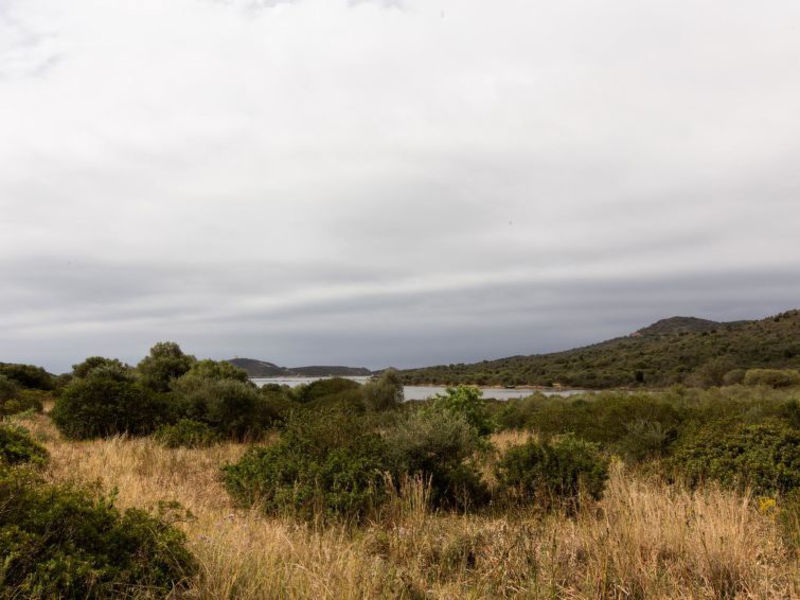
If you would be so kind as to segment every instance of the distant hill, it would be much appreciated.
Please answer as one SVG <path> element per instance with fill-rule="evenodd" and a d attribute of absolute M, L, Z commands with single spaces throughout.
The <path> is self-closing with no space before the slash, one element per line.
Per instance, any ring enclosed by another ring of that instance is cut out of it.
<path fill-rule="evenodd" d="M 761 320 L 723 323 L 690 317 L 674 317 L 662 320 L 629 335 L 588 346 L 550 354 L 516 356 L 470 364 L 444 365 L 400 371 L 405 383 L 505 385 L 558 385 L 591 389 L 626 386 L 660 386 L 678 383 L 709 385 L 721 383 L 726 374 L 735 380 L 736 370 L 755 367 L 800 368 L 800 311 L 794 310 Z"/>
<path fill-rule="evenodd" d="M 297 376 L 314 377 L 343 376 L 368 376 L 372 374 L 370 370 L 362 367 L 326 366 L 282 367 L 270 362 L 247 358 L 235 358 L 227 361 L 232 364 L 245 370 L 250 377 L 264 378 L 269 377 L 293 377 Z"/>

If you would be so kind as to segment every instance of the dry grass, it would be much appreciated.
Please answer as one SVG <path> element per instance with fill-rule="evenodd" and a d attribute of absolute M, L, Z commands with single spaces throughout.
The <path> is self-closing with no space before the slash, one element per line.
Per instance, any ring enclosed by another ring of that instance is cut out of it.
<path fill-rule="evenodd" d="M 758 512 L 748 497 L 709 487 L 695 494 L 627 473 L 616 463 L 603 501 L 573 519 L 522 512 L 504 517 L 429 514 L 425 507 L 425 485 L 421 480 L 408 481 L 385 521 L 359 530 L 306 526 L 233 508 L 217 477 L 219 465 L 237 459 L 245 448 L 232 443 L 205 450 L 166 450 L 148 439 L 115 439 L 81 443 L 63 441 L 43 415 L 24 422 L 48 446 L 53 458 L 48 475 L 53 479 L 98 483 L 106 490 L 118 488 L 118 505 L 156 507 L 160 501 L 179 501 L 194 517 L 181 523 L 203 568 L 192 597 L 206 599 L 268 599 L 291 598 L 337 599 L 374 598 L 543 598 L 608 599 L 743 598 L 784 599 L 800 597 L 797 565 L 782 548 L 773 519 Z M 524 441 L 506 434 L 497 440 L 501 446 Z"/>

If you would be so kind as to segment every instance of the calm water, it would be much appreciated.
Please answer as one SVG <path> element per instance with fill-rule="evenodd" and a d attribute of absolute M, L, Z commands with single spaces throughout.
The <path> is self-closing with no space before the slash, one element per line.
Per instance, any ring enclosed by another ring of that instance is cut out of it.
<path fill-rule="evenodd" d="M 499 400 L 507 400 L 515 398 L 525 397 L 533 393 L 531 389 L 486 388 L 482 388 L 484 398 L 493 398 Z M 446 390 L 445 386 L 404 386 L 404 396 L 406 400 L 423 400 Z M 252 378 L 253 382 L 260 386 L 268 384 L 288 385 L 294 387 L 316 381 L 323 378 L 303 377 L 277 377 L 273 378 Z M 548 389 L 540 391 L 546 395 L 568 396 L 582 392 L 582 390 L 561 390 Z M 363 384 L 369 381 L 370 377 L 347 377 L 354 381 Z"/>

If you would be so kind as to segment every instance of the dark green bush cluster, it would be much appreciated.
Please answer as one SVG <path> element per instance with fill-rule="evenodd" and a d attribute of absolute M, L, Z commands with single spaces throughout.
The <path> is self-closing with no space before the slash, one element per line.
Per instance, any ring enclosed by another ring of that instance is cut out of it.
<path fill-rule="evenodd" d="M 20 427 L 0 424 L 0 471 L 5 467 L 14 466 L 22 464 L 40 465 L 45 463 L 49 456 L 47 450 L 41 445 L 32 439 L 26 430 Z"/>
<path fill-rule="evenodd" d="M 293 514 L 307 519 L 337 517 L 353 520 L 361 520 L 370 514 L 382 503 L 384 496 L 383 473 L 389 470 L 387 445 L 379 435 L 365 430 L 359 421 L 343 412 L 301 412 L 293 418 L 277 443 L 268 447 L 252 447 L 237 464 L 224 467 L 224 480 L 227 489 L 240 504 L 249 505 L 257 503 L 267 512 L 273 514 Z"/>
<path fill-rule="evenodd" d="M 68 486 L 45 485 L 28 472 L 7 470 L 0 473 L 0 598 L 10 600 L 19 598 L 38 599 L 64 598 L 74 599 L 161 598 L 184 586 L 197 570 L 195 560 L 186 548 L 184 535 L 172 526 L 139 510 L 118 511 L 108 498 L 97 497 L 88 491 Z"/>
<path fill-rule="evenodd" d="M 21 388 L 48 391 L 53 390 L 55 386 L 55 378 L 43 368 L 34 365 L 7 363 L 0 363 L 0 376 L 4 377 L 11 381 Z"/>
<path fill-rule="evenodd" d="M 597 500 L 601 496 L 608 476 L 609 459 L 600 453 L 597 445 L 571 436 L 567 436 L 551 441 L 538 442 L 534 439 L 508 449 L 496 466 L 495 473 L 501 489 L 508 499 L 515 501 L 534 501 L 539 505 L 547 507 L 562 506 L 574 510 L 578 509 L 582 496 Z"/>
<path fill-rule="evenodd" d="M 696 485 L 705 480 L 715 480 L 729 487 L 750 487 L 754 492 L 763 494 L 784 493 L 800 487 L 800 431 L 779 422 L 766 422 L 756 425 L 720 423 L 717 427 L 700 429 L 680 444 L 671 458 L 670 463 L 675 472 L 686 478 L 690 484 Z"/>
<path fill-rule="evenodd" d="M 9 379 L 3 375 L 0 375 L 0 418 L 27 411 L 42 412 L 43 408 L 43 401 L 51 398 L 49 392 L 36 389 L 25 389 L 20 387 L 16 382 Z"/>
<path fill-rule="evenodd" d="M 205 423 L 196 421 L 189 419 L 180 419 L 176 424 L 166 424 L 159 427 L 156 431 L 154 435 L 157 441 L 166 447 L 171 448 L 185 447 L 190 448 L 196 448 L 207 447 L 219 442 L 222 439 L 219 433 Z"/>

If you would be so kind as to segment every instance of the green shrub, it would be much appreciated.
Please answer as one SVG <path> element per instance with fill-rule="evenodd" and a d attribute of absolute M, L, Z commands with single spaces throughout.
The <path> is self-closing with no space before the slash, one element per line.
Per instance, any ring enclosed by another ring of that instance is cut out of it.
<path fill-rule="evenodd" d="M 485 504 L 489 498 L 488 489 L 480 477 L 476 457 L 488 449 L 488 445 L 481 437 L 476 429 L 467 422 L 463 415 L 448 411 L 433 411 L 422 408 L 404 416 L 384 434 L 391 453 L 393 473 L 415 475 L 420 474 L 431 482 L 431 501 L 434 506 L 449 508 L 469 509 Z"/>
<path fill-rule="evenodd" d="M 697 485 L 707 479 L 716 480 L 728 487 L 739 487 L 750 486 L 755 493 L 766 494 L 785 492 L 800 487 L 800 431 L 779 422 L 767 422 L 755 425 L 724 422 L 712 427 L 700 428 L 680 444 L 670 460 L 670 467 L 675 473 L 684 477 L 690 485 Z"/>
<path fill-rule="evenodd" d="M 436 394 L 430 401 L 424 410 L 431 411 L 448 412 L 455 415 L 459 415 L 482 436 L 490 434 L 494 428 L 490 420 L 485 401 L 482 397 L 482 392 L 478 387 L 460 385 L 456 387 L 448 387 L 444 393 Z"/>
<path fill-rule="evenodd" d="M 744 384 L 749 386 L 762 385 L 768 386 L 774 388 L 778 388 L 796 386 L 800 385 L 800 372 L 790 369 L 749 369 L 744 376 Z"/>
<path fill-rule="evenodd" d="M 83 378 L 87 376 L 94 370 L 100 368 L 108 368 L 121 371 L 130 371 L 131 367 L 117 359 L 113 359 L 99 356 L 95 356 L 85 359 L 84 361 L 73 366 L 72 378 Z"/>
<path fill-rule="evenodd" d="M 196 562 L 185 546 L 185 536 L 172 526 L 139 510 L 118 511 L 109 499 L 95 497 L 87 491 L 71 487 L 45 485 L 25 473 L 6 471 L 0 475 L 0 599 L 76 599 L 163 598 L 177 588 L 182 588 L 197 571 Z"/>
<path fill-rule="evenodd" d="M 176 386 L 178 397 L 176 401 L 178 417 L 204 423 L 226 438 L 241 440 L 260 437 L 280 416 L 267 402 L 265 398 L 254 385 L 234 379 L 221 379 L 201 378 L 193 376 L 187 381 L 182 378 Z"/>
<path fill-rule="evenodd" d="M 0 403 L 4 403 L 17 397 L 20 391 L 18 384 L 2 374 L 0 374 Z"/>
<path fill-rule="evenodd" d="M 393 369 L 387 369 L 378 377 L 368 382 L 363 388 L 364 403 L 366 408 L 373 411 L 383 411 L 393 409 L 404 401 L 403 383 L 397 371 Z"/>
<path fill-rule="evenodd" d="M 0 363 L 0 375 L 4 376 L 13 381 L 20 387 L 27 389 L 35 389 L 47 391 L 54 389 L 54 377 L 44 369 L 33 365 L 20 364 Z"/>
<path fill-rule="evenodd" d="M 66 437 L 74 439 L 84 439 L 126 433 L 133 435 L 147 435 L 166 419 L 167 406 L 164 400 L 142 385 L 126 370 L 115 367 L 101 367 L 90 369 L 85 377 L 75 379 L 63 390 L 50 414 L 55 424 Z"/>
<path fill-rule="evenodd" d="M 298 386 L 292 390 L 292 396 L 295 401 L 302 403 L 308 403 L 323 399 L 330 396 L 336 396 L 344 392 L 361 390 L 362 386 L 357 382 L 349 379 L 337 377 L 316 380 L 310 383 Z"/>
<path fill-rule="evenodd" d="M 185 447 L 192 448 L 208 447 L 217 443 L 221 440 L 220 435 L 205 423 L 200 422 L 187 419 L 182 419 L 172 425 L 162 425 L 155 432 L 154 436 L 157 441 L 166 447 L 171 448 Z"/>
<path fill-rule="evenodd" d="M 582 494 L 597 500 L 602 495 L 608 475 L 608 459 L 601 455 L 596 445 L 570 436 L 566 436 L 551 442 L 538 442 L 532 439 L 525 443 L 508 449 L 496 466 L 495 474 L 501 491 L 509 498 L 521 501 L 536 501 L 548 508 L 555 506 L 564 506 L 573 510 L 578 508 Z"/>
<path fill-rule="evenodd" d="M 32 439 L 27 431 L 20 427 L 0 424 L 0 467 L 7 466 L 14 466 L 25 463 L 35 465 L 41 465 L 47 461 L 49 454 L 44 447 Z"/>
<path fill-rule="evenodd" d="M 52 398 L 49 392 L 45 392 L 40 390 L 26 389 L 18 391 L 15 396 L 0 402 L 0 417 L 7 416 L 29 411 L 41 413 L 43 409 L 43 400 L 47 400 Z"/>
<path fill-rule="evenodd" d="M 137 369 L 141 376 L 143 383 L 155 391 L 160 392 L 168 392 L 171 382 L 188 372 L 196 360 L 193 356 L 184 354 L 179 345 L 173 342 L 161 342 L 154 345 L 150 350 L 149 355 L 139 362 Z"/>
<path fill-rule="evenodd" d="M 251 447 L 238 463 L 222 468 L 226 488 L 238 504 L 246 506 L 256 504 L 269 514 L 290 514 L 306 519 L 327 518 L 341 518 L 352 521 L 360 521 L 372 514 L 385 498 L 383 475 L 390 468 L 387 445 L 378 435 L 365 430 L 357 420 L 346 414 L 334 412 L 304 412 L 293 417 L 278 442 L 270 447 Z"/>

